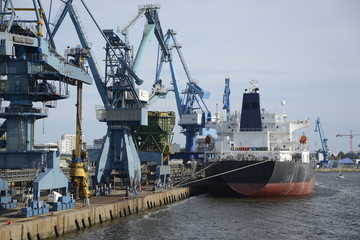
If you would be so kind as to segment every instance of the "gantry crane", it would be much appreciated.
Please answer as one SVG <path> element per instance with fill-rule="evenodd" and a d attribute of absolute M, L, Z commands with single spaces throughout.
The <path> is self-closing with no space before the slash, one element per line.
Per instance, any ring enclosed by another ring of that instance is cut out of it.
<path fill-rule="evenodd" d="M 316 123 L 315 132 L 319 132 L 320 139 L 322 146 L 323 161 L 322 159 L 320 162 L 319 168 L 332 168 L 332 164 L 331 163 L 328 159 L 329 152 L 330 152 L 327 145 L 327 140 L 325 137 L 322 126 L 320 122 L 320 118 L 317 118 Z"/>
<path fill-rule="evenodd" d="M 337 134 L 336 137 L 340 137 L 349 136 L 350 138 L 350 152 L 353 152 L 353 137 L 356 136 L 360 136 L 360 134 L 353 134 L 353 129 L 352 131 L 351 129 L 349 134 Z"/>

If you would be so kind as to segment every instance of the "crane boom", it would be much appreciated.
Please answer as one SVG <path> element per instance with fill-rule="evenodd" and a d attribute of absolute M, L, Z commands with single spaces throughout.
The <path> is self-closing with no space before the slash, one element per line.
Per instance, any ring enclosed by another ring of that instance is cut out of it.
<path fill-rule="evenodd" d="M 128 29 L 140 18 L 145 11 L 147 9 L 143 8 L 139 8 L 138 14 L 121 30 L 121 34 L 126 36 L 127 34 Z"/>
<path fill-rule="evenodd" d="M 350 152 L 353 152 L 353 137 L 356 136 L 360 136 L 360 134 L 355 134 L 351 133 L 354 131 L 352 130 L 351 129 L 349 134 L 337 134 L 336 137 L 338 137 L 349 136 L 350 138 Z"/>

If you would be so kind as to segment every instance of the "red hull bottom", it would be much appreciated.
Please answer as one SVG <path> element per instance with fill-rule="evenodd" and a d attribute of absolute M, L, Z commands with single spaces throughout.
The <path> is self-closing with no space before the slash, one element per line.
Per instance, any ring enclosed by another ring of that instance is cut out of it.
<path fill-rule="evenodd" d="M 221 189 L 226 190 L 229 194 L 229 189 L 234 195 L 234 193 L 245 196 L 252 197 L 262 197 L 285 196 L 290 196 L 307 195 L 311 193 L 315 184 L 316 176 L 315 176 L 308 182 L 283 183 L 272 183 L 264 184 L 258 183 L 254 184 L 248 183 L 218 183 L 212 186 L 213 187 L 218 190 Z M 228 195 L 228 194 L 217 191 L 216 195 L 217 194 L 223 194 Z"/>

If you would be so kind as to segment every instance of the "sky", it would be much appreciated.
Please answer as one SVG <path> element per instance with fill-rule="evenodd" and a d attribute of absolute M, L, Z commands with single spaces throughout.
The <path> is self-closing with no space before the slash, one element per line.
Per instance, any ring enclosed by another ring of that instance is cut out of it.
<path fill-rule="evenodd" d="M 346 152 L 350 150 L 349 137 L 336 137 L 337 134 L 349 134 L 350 130 L 359 135 L 353 137 L 353 149 L 358 152 L 360 141 L 360 53 L 360 0 L 306 0 L 300 1 L 278 0 L 227 0 L 197 1 L 185 0 L 179 1 L 161 0 L 156 2 L 133 0 L 106 0 L 102 1 L 88 0 L 87 5 L 102 29 L 122 29 L 137 13 L 139 4 L 160 4 L 159 16 L 163 30 L 174 29 L 177 33 L 176 37 L 182 45 L 182 51 L 191 74 L 203 89 L 210 91 L 211 95 L 205 102 L 213 114 L 217 104 L 222 105 L 225 78 L 230 78 L 231 96 L 231 111 L 240 110 L 243 90 L 249 88 L 251 79 L 258 79 L 260 88 L 262 105 L 268 112 L 281 112 L 281 101 L 285 100 L 286 104 L 285 109 L 289 119 L 310 120 L 310 128 L 299 130 L 298 135 L 305 133 L 309 139 L 310 151 L 321 147 L 319 134 L 314 132 L 316 120 L 319 116 L 331 152 L 336 153 L 340 151 Z M 75 110 L 76 88 L 71 86 L 71 98 L 57 102 L 57 108 L 49 110 L 49 117 L 44 120 L 39 120 L 36 125 L 36 142 L 58 142 L 62 134 L 75 134 Z M 103 104 L 94 84 L 84 87 L 83 132 L 87 143 L 92 144 L 93 139 L 103 137 L 106 132 L 106 124 L 96 121 L 95 106 Z M 79 0 L 73 0 L 85 29 L 100 67 L 104 70 L 105 43 Z M 158 44 L 154 37 L 138 75 L 145 83 L 140 87 L 150 91 L 155 78 L 156 57 Z M 79 41 L 69 16 L 67 16 L 54 39 L 59 53 L 68 46 L 76 46 Z M 130 42 L 136 51 L 140 41 L 146 20 L 143 16 L 129 31 Z M 152 106 L 150 110 L 169 111 L 176 111 L 174 94 L 170 93 L 166 100 L 160 100 Z M 185 138 L 176 126 L 174 142 L 184 144 Z M 169 68 L 164 67 L 162 79 L 169 86 L 171 78 Z M 175 65 L 183 88 L 186 80 L 180 65 Z M 50 20 L 55 18 L 60 1 L 54 0 Z M 50 1 L 42 1 L 47 13 Z M 15 7 L 22 1 L 14 0 Z"/>

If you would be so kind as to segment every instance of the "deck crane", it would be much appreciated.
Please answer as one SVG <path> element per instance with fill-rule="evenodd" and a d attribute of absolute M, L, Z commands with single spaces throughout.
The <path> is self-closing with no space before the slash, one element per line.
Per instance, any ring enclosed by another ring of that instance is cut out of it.
<path fill-rule="evenodd" d="M 331 163 L 328 159 L 329 150 L 327 144 L 327 140 L 325 137 L 322 126 L 320 120 L 320 118 L 317 118 L 316 123 L 315 132 L 319 132 L 320 140 L 322 145 L 322 149 L 323 159 L 320 163 L 319 167 L 322 168 L 332 168 L 332 164 Z"/>
<path fill-rule="evenodd" d="M 169 29 L 164 37 L 165 39 L 166 46 L 160 45 L 156 73 L 155 84 L 159 82 L 163 63 L 168 62 L 170 66 L 177 108 L 180 119 L 179 124 L 183 129 L 183 133 L 186 137 L 185 153 L 181 153 L 176 157 L 186 160 L 197 158 L 195 151 L 195 140 L 196 136 L 199 132 L 202 133 L 206 122 L 211 120 L 211 114 L 203 100 L 208 98 L 210 94 L 208 91 L 204 90 L 192 79 L 181 50 L 181 46 L 179 45 L 175 36 L 177 34 L 171 29 Z M 174 67 L 172 51 L 175 47 L 187 78 L 187 84 L 184 92 L 180 88 L 180 84 Z M 173 45 L 172 49 L 169 44 L 171 38 Z"/>
<path fill-rule="evenodd" d="M 353 137 L 356 136 L 360 136 L 360 134 L 353 134 L 353 129 L 352 131 L 351 129 L 349 134 L 337 134 L 336 137 L 338 137 L 349 136 L 350 138 L 350 152 L 353 152 Z"/>

